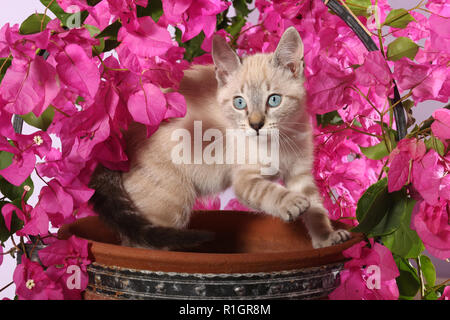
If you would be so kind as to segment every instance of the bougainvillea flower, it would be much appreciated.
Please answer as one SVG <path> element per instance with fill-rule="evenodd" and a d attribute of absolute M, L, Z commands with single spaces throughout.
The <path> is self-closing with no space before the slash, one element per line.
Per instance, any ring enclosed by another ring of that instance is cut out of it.
<path fill-rule="evenodd" d="M 445 141 L 445 140 L 450 139 L 450 110 L 443 108 L 434 111 L 432 115 L 435 120 L 432 124 L 431 127 L 433 134 L 437 137 Z"/>
<path fill-rule="evenodd" d="M 135 30 L 131 31 L 124 28 L 119 29 L 118 40 L 121 41 L 121 46 L 127 47 L 133 54 L 144 57 L 150 57 L 165 54 L 167 50 L 173 46 L 172 40 L 168 30 L 158 25 L 149 17 L 138 18 L 139 27 Z"/>
<path fill-rule="evenodd" d="M 388 191 L 393 192 L 401 189 L 406 183 L 411 176 L 410 168 L 413 160 L 418 161 L 424 156 L 426 151 L 426 147 L 423 141 L 413 138 L 408 139 L 402 139 L 398 144 L 396 148 L 391 152 L 390 157 L 390 168 L 388 174 Z"/>
<path fill-rule="evenodd" d="M 231 198 L 224 208 L 224 210 L 241 211 L 251 211 L 253 210 L 249 208 L 240 203 L 238 199 L 234 198 Z"/>
<path fill-rule="evenodd" d="M 425 201 L 419 201 L 414 207 L 412 215 L 411 229 L 415 230 L 421 239 L 427 250 L 433 255 L 441 259 L 446 259 L 450 258 L 450 230 L 449 219 L 450 201 L 442 201 L 437 203 L 434 206 L 429 204 Z"/>
<path fill-rule="evenodd" d="M 445 169 L 444 164 L 436 150 L 430 149 L 424 157 L 417 161 L 413 161 L 412 172 L 412 181 L 415 188 L 418 191 L 425 201 L 432 205 L 437 205 L 441 181 L 445 174 Z"/>
<path fill-rule="evenodd" d="M 55 58 L 58 63 L 56 69 L 62 81 L 71 88 L 74 88 L 79 95 L 86 98 L 94 98 L 98 89 L 100 81 L 100 74 L 97 66 L 93 60 L 86 54 L 82 47 L 76 44 L 70 44 L 65 47 L 64 53 L 63 51 Z"/>
<path fill-rule="evenodd" d="M 36 262 L 30 260 L 22 255 L 21 262 L 16 268 L 13 275 L 13 280 L 16 286 L 16 294 L 20 300 L 60 300 L 64 298 L 62 289 L 60 285 L 50 279 L 45 272 L 42 266 L 41 266 Z"/>
<path fill-rule="evenodd" d="M 10 165 L 0 171 L 0 175 L 4 177 L 7 181 L 17 186 L 21 185 L 30 175 L 34 168 L 36 161 L 36 157 L 34 153 L 30 150 L 21 151 L 17 148 L 12 146 L 4 137 L 0 137 L 0 150 L 3 151 L 8 152 L 12 154 L 12 161 Z"/>
<path fill-rule="evenodd" d="M 212 197 L 204 199 L 198 198 L 195 203 L 192 210 L 220 210 L 221 206 L 221 204 L 220 197 L 216 196 L 217 197 Z"/>
<path fill-rule="evenodd" d="M 329 298 L 335 300 L 396 300 L 399 296 L 399 292 L 396 283 L 395 278 L 400 275 L 395 262 L 389 249 L 378 243 L 370 242 L 371 248 L 367 247 L 367 243 L 363 241 L 343 251 L 343 255 L 348 258 L 353 258 L 344 264 L 345 270 L 340 273 L 341 281 L 339 287 L 329 295 Z"/>
<path fill-rule="evenodd" d="M 48 106 L 57 95 L 60 89 L 59 80 L 54 67 L 49 64 L 40 56 L 36 56 L 33 61 L 30 62 L 14 59 L 11 65 L 6 72 L 5 76 L 0 85 L 0 90 L 2 98 L 6 103 L 5 108 L 8 112 L 18 114 L 26 114 L 32 111 L 38 117 Z"/>
<path fill-rule="evenodd" d="M 162 0 L 164 13 L 163 17 L 168 23 L 175 24 L 182 32 L 182 41 L 184 42 L 190 40 L 203 31 L 206 37 L 211 37 L 215 30 L 217 21 L 217 15 L 225 10 L 229 7 L 230 3 L 228 2 L 217 0 L 198 0 L 194 1 L 190 0 L 177 1 L 173 0 Z"/>
<path fill-rule="evenodd" d="M 71 236 L 68 240 L 55 240 L 47 247 L 39 251 L 39 257 L 46 269 L 46 273 L 51 280 L 59 284 L 63 291 L 65 299 L 80 299 L 81 292 L 86 289 L 88 282 L 88 277 L 86 268 L 90 263 L 88 256 L 88 241 Z"/>

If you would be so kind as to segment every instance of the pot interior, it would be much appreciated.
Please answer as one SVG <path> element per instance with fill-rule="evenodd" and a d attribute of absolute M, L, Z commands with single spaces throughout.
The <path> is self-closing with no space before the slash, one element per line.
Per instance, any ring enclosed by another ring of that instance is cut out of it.
<path fill-rule="evenodd" d="M 199 247 L 193 248 L 193 252 L 214 253 L 252 253 L 306 251 L 312 250 L 311 240 L 301 219 L 291 223 L 286 223 L 276 218 L 260 213 L 229 211 L 196 211 L 192 216 L 188 229 L 194 229 L 211 231 L 216 235 L 214 240 Z M 79 237 L 98 242 L 113 244 L 120 244 L 118 235 L 104 224 L 98 217 L 90 217 L 77 220 L 75 223 L 61 227 L 59 234 L 60 238 L 66 238 L 73 234 Z M 344 228 L 348 229 L 348 225 L 333 221 L 334 228 Z"/>

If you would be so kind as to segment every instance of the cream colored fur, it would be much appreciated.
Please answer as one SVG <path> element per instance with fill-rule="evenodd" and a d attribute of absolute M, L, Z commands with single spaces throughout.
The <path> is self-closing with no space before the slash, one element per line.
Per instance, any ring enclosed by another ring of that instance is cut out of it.
<path fill-rule="evenodd" d="M 312 132 L 306 108 L 302 60 L 303 46 L 296 30 L 290 27 L 285 33 L 275 54 L 257 54 L 240 60 L 222 40 L 214 38 L 213 55 L 216 66 L 195 66 L 186 71 L 179 90 L 185 97 L 187 104 L 187 115 L 183 118 L 173 119 L 164 124 L 147 140 L 145 126 L 133 124 L 126 135 L 131 170 L 123 175 L 124 186 L 140 213 L 155 225 L 178 228 L 183 228 L 188 224 L 192 207 L 197 197 L 216 194 L 231 186 L 239 200 L 253 209 L 290 221 L 302 216 L 307 227 L 314 247 L 324 247 L 347 240 L 350 234 L 343 230 L 333 231 L 325 209 L 311 173 L 313 158 Z M 203 131 L 212 128 L 219 129 L 225 136 L 227 128 L 253 130 L 249 125 L 249 116 L 253 119 L 265 119 L 261 130 L 275 128 L 280 131 L 280 170 L 276 176 L 262 176 L 259 165 L 205 164 L 173 164 L 170 151 L 180 142 L 171 140 L 173 130 L 181 128 L 189 130 L 194 138 L 193 125 L 194 120 L 202 121 Z M 281 106 L 269 108 L 266 103 L 269 95 L 275 93 L 282 96 Z M 238 110 L 232 106 L 235 96 L 242 96 L 247 102 L 247 110 Z M 281 177 L 285 183 L 285 187 L 274 181 Z"/>

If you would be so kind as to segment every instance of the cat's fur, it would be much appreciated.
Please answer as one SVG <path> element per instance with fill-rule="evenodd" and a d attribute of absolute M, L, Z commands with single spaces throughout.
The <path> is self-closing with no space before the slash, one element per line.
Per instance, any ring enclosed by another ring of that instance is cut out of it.
<path fill-rule="evenodd" d="M 233 52 L 222 38 L 216 37 L 213 42 L 213 57 L 215 66 L 196 66 L 185 72 L 179 91 L 187 100 L 187 113 L 185 117 L 161 124 L 160 128 L 147 140 L 145 127 L 134 123 L 126 134 L 127 148 L 131 168 L 129 172 L 121 173 L 98 168 L 90 184 L 96 191 L 91 201 L 95 209 L 105 220 L 120 231 L 125 241 L 132 244 L 160 248 L 179 249 L 206 240 L 209 234 L 184 229 L 189 221 L 192 206 L 198 196 L 206 196 L 218 193 L 231 186 L 240 201 L 253 209 L 267 213 L 288 222 L 302 216 L 315 248 L 328 246 L 347 240 L 350 234 L 344 230 L 333 230 L 312 175 L 313 152 L 312 131 L 306 109 L 303 73 L 303 46 L 300 36 L 294 28 L 289 28 L 284 34 L 274 54 L 257 54 L 241 59 Z M 203 164 L 173 164 L 170 151 L 179 142 L 170 140 L 173 129 L 186 128 L 193 138 L 193 120 L 201 120 L 203 129 L 216 128 L 225 133 L 225 128 L 239 128 L 252 131 L 256 124 L 264 124 L 261 129 L 277 128 L 280 132 L 280 162 L 279 173 L 274 176 L 262 176 L 259 165 Z M 282 96 L 281 106 L 274 108 L 267 108 L 267 97 L 275 93 Z M 238 110 L 233 107 L 233 99 L 236 95 L 244 97 L 248 105 L 246 110 Z M 274 181 L 279 178 L 283 179 L 285 187 Z"/>

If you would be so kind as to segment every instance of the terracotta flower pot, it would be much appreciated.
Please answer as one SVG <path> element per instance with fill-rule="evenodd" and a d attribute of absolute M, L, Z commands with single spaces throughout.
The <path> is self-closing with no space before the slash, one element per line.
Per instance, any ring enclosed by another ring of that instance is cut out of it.
<path fill-rule="evenodd" d="M 313 249 L 304 225 L 300 220 L 289 224 L 266 215 L 245 212 L 211 211 L 194 213 L 189 228 L 215 231 L 217 240 L 207 246 L 202 247 L 199 252 L 178 252 L 126 247 L 118 245 L 117 235 L 109 229 L 96 217 L 92 217 L 81 219 L 72 224 L 64 226 L 59 231 L 59 238 L 67 238 L 73 235 L 90 240 L 90 257 L 93 262 L 88 268 L 89 284 L 85 294 L 85 299 L 259 299 L 292 298 L 298 299 L 325 298 L 336 286 L 336 280 L 345 260 L 342 254 L 343 250 L 362 240 L 362 235 L 354 233 L 349 241 L 332 247 Z M 334 223 L 336 227 L 345 228 L 344 224 Z"/>

